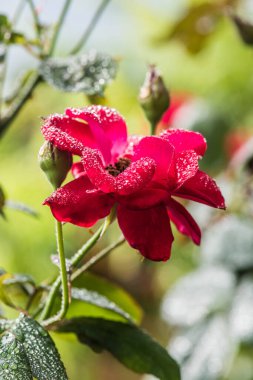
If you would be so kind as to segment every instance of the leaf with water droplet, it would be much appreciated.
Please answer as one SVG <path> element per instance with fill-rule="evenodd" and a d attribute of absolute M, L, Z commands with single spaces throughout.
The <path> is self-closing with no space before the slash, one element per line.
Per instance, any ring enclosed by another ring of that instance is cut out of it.
<path fill-rule="evenodd" d="M 248 276 L 244 276 L 243 280 L 240 282 L 235 295 L 230 315 L 230 328 L 231 333 L 236 340 L 236 341 L 251 345 L 252 347 L 253 341 L 253 317 L 252 319 L 253 311 L 253 277 L 249 275 Z"/>
<path fill-rule="evenodd" d="M 89 318 L 82 317 L 78 318 L 74 318 L 70 320 L 66 320 L 56 327 L 58 332 L 65 332 L 75 333 L 81 342 L 89 345 L 99 351 L 106 349 L 113 355 L 123 364 L 130 369 L 138 373 L 149 373 L 155 375 L 161 380 L 166 380 L 171 379 L 176 380 L 180 380 L 180 373 L 178 365 L 171 357 L 164 348 L 155 341 L 147 334 L 137 327 L 132 324 L 106 320 L 99 318 Z"/>
<path fill-rule="evenodd" d="M 10 331 L 1 336 L 0 343 L 0 380 L 32 380 L 33 378 L 29 362 L 22 344 Z"/>
<path fill-rule="evenodd" d="M 215 266 L 207 268 L 201 268 L 194 272 L 186 276 L 174 286 L 174 288 L 168 292 L 164 299 L 162 306 L 162 312 L 165 320 L 172 324 L 182 326 L 190 326 L 194 325 L 202 320 L 212 313 L 223 310 L 226 310 L 232 299 L 235 287 L 236 279 L 232 273 L 224 268 Z"/>
<path fill-rule="evenodd" d="M 252 235 L 253 225 L 252 221 L 246 218 L 239 217 L 232 215 L 228 215 L 208 229 L 202 240 L 201 251 L 204 263 L 210 265 L 210 264 L 223 265 L 233 270 L 239 270 L 251 268 L 253 267 L 253 233 Z"/>
<path fill-rule="evenodd" d="M 99 53 L 95 51 L 91 51 L 85 54 L 77 56 L 72 56 L 65 58 L 48 58 L 41 64 L 40 71 L 45 81 L 56 88 L 66 92 L 82 92 L 88 95 L 103 95 L 104 90 L 107 85 L 116 75 L 118 65 L 116 60 L 107 54 Z"/>
<path fill-rule="evenodd" d="M 72 298 L 73 302 L 75 300 L 82 301 L 89 304 L 96 306 L 103 309 L 111 311 L 122 317 L 130 322 L 134 322 L 130 315 L 116 304 L 105 296 L 102 295 L 97 292 L 84 289 L 72 288 Z"/>
<path fill-rule="evenodd" d="M 13 334 L 19 337 L 29 362 L 32 374 L 37 380 L 68 380 L 67 375 L 59 354 L 52 339 L 45 329 L 36 321 L 22 314 L 21 314 L 15 323 L 12 329 Z"/>

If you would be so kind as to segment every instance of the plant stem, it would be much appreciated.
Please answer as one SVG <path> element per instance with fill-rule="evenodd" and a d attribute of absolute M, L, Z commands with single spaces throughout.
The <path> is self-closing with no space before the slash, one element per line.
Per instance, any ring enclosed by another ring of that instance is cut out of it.
<path fill-rule="evenodd" d="M 85 255 L 96 243 L 103 235 L 110 224 L 111 222 L 109 218 L 106 218 L 106 219 L 103 225 L 99 227 L 97 231 L 94 234 L 77 252 L 72 258 L 71 261 L 72 266 L 74 266 L 78 265 Z M 41 315 L 40 320 L 42 321 L 46 319 L 49 315 L 54 301 L 61 284 L 61 279 L 59 275 L 56 280 L 54 282 L 51 288 L 44 308 Z M 53 317 L 44 322 L 44 326 L 50 324 L 54 322 Z"/>
<path fill-rule="evenodd" d="M 40 23 L 36 9 L 34 5 L 33 0 L 26 0 L 30 8 L 34 21 L 34 27 L 35 25 L 36 34 L 39 41 L 40 38 L 40 31 L 41 31 L 40 27 Z"/>
<path fill-rule="evenodd" d="M 63 234 L 62 227 L 62 223 L 58 221 L 56 221 L 56 230 L 57 248 L 60 264 L 60 273 L 62 289 L 62 298 L 61 309 L 58 315 L 58 318 L 61 319 L 65 316 L 68 309 L 69 303 L 69 297 L 68 280 L 68 276 L 66 266 L 65 256 L 64 249 Z"/>
<path fill-rule="evenodd" d="M 73 281 L 83 273 L 105 257 L 110 253 L 116 248 L 123 244 L 125 241 L 125 239 L 123 235 L 117 240 L 117 241 L 111 244 L 107 247 L 102 250 L 94 256 L 82 266 L 73 273 L 71 277 L 71 281 Z"/>
<path fill-rule="evenodd" d="M 102 14 L 108 4 L 109 4 L 110 0 L 102 0 L 101 4 L 100 4 L 90 22 L 84 33 L 81 37 L 79 41 L 73 49 L 71 50 L 70 54 L 74 54 L 78 53 L 80 49 L 84 46 L 92 32 Z"/>
<path fill-rule="evenodd" d="M 41 80 L 40 74 L 36 72 L 33 77 L 28 84 L 19 98 L 13 105 L 7 114 L 0 121 L 0 137 L 1 137 L 11 123 L 19 113 L 23 106 L 26 102 L 31 96 L 33 92 Z"/>
<path fill-rule="evenodd" d="M 155 135 L 156 129 L 156 125 L 158 125 L 154 122 L 152 123 L 150 123 L 151 133 L 151 135 Z"/>
<path fill-rule="evenodd" d="M 71 3 L 71 0 L 66 0 L 61 13 L 60 17 L 56 26 L 55 29 L 51 42 L 51 43 L 48 54 L 50 57 L 53 53 L 55 48 L 59 35 L 61 28 L 63 24 L 68 11 L 68 9 Z"/>

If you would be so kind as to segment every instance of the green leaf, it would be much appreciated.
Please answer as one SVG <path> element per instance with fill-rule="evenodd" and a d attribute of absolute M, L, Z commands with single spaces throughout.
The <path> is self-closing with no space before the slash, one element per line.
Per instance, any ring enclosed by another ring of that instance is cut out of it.
<path fill-rule="evenodd" d="M 208 229 L 203 237 L 201 248 L 204 263 L 210 265 L 223 265 L 233 270 L 239 270 L 248 269 L 253 267 L 253 233 L 252 235 L 253 226 L 252 219 L 239 217 L 232 215 L 227 215 Z"/>
<path fill-rule="evenodd" d="M 5 44 L 25 44 L 28 42 L 25 36 L 21 33 L 12 30 L 12 25 L 6 15 L 1 14 L 0 17 L 0 42 L 2 42 Z"/>
<path fill-rule="evenodd" d="M 8 19 L 6 15 L 0 14 L 0 42 L 4 42 L 4 40 L 7 32 L 8 33 L 10 30 L 10 24 Z"/>
<path fill-rule="evenodd" d="M 198 53 L 207 45 L 208 39 L 212 34 L 215 30 L 221 18 L 221 6 L 217 3 L 203 3 L 205 4 L 195 5 L 189 8 L 185 14 L 182 19 L 179 20 L 169 32 L 160 39 L 161 42 L 167 42 L 171 40 L 176 40 L 183 44 L 189 53 L 194 54 Z"/>
<path fill-rule="evenodd" d="M 66 92 L 82 92 L 88 95 L 102 95 L 106 86 L 116 75 L 118 65 L 115 59 L 112 58 L 108 55 L 92 51 L 79 56 L 72 56 L 65 58 L 50 58 L 46 60 L 41 64 L 40 71 L 45 81 L 56 88 Z"/>
<path fill-rule="evenodd" d="M 92 291 L 85 289 L 72 288 L 72 300 L 77 300 L 85 302 L 98 307 L 104 309 L 111 311 L 119 315 L 130 322 L 134 322 L 130 315 L 106 297 L 94 291 Z"/>
<path fill-rule="evenodd" d="M 13 274 L 2 272 L 0 275 L 0 298 L 2 302 L 11 307 L 25 309 L 30 297 L 33 293 L 35 288 L 35 283 L 31 276 L 26 275 L 22 274 Z"/>
<path fill-rule="evenodd" d="M 118 307 L 126 312 L 137 325 L 141 323 L 143 313 L 141 308 L 131 295 L 118 285 L 100 276 L 87 272 L 73 281 L 73 287 L 84 288 L 88 290 L 94 291 L 105 297 L 116 304 Z"/>
<path fill-rule="evenodd" d="M 45 329 L 34 320 L 21 314 L 13 326 L 12 331 L 18 338 L 21 341 L 28 359 L 32 374 L 35 377 L 39 380 L 68 380 L 67 375 L 63 364 L 53 341 Z"/>
<path fill-rule="evenodd" d="M 90 346 L 97 351 L 106 349 L 113 355 L 123 364 L 130 369 L 138 373 L 148 373 L 157 377 L 161 380 L 180 380 L 180 371 L 178 365 L 170 356 L 165 349 L 161 346 L 148 335 L 137 327 L 131 324 L 110 321 L 98 318 L 88 318 L 82 317 L 64 321 L 57 329 L 60 332 L 67 332 L 76 334 L 81 342 Z"/>
<path fill-rule="evenodd" d="M 33 380 L 33 378 L 28 359 L 26 355 L 25 351 L 21 343 L 12 333 L 8 332 L 1 336 L 0 343 L 0 376 L 1 380 Z"/>

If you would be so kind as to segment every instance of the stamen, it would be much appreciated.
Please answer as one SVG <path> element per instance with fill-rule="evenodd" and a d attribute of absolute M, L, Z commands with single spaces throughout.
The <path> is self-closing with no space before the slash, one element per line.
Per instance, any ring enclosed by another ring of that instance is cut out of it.
<path fill-rule="evenodd" d="M 121 158 L 113 165 L 111 164 L 109 165 L 105 168 L 108 172 L 110 174 L 114 177 L 116 177 L 126 169 L 131 163 L 131 161 L 127 158 Z"/>

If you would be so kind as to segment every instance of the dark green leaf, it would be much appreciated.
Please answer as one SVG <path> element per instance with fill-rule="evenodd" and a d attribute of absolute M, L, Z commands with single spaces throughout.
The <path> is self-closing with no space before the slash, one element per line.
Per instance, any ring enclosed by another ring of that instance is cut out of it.
<path fill-rule="evenodd" d="M 97 306 L 104 309 L 109 310 L 117 314 L 118 314 L 125 319 L 131 322 L 133 322 L 132 318 L 131 317 L 128 313 L 123 310 L 113 302 L 111 301 L 106 297 L 94 291 L 90 291 L 85 289 L 72 288 L 72 299 L 82 301 L 89 304 Z"/>
<path fill-rule="evenodd" d="M 201 51 L 205 46 L 208 40 L 209 36 L 211 36 L 215 29 L 221 17 L 220 7 L 218 3 L 203 3 L 205 4 L 195 5 L 189 8 L 182 19 L 180 19 L 168 33 L 159 40 L 162 42 L 173 40 L 176 40 L 183 44 L 189 53 L 195 54 Z"/>
<path fill-rule="evenodd" d="M 0 343 L 0 376 L 1 380 L 32 380 L 33 378 L 28 359 L 26 355 L 25 351 L 21 343 L 12 333 L 8 332 L 1 336 Z"/>
<path fill-rule="evenodd" d="M 165 349 L 144 332 L 135 326 L 131 324 L 110 321 L 98 318 L 89 318 L 81 317 L 64 321 L 61 325 L 57 327 L 57 331 L 64 332 L 75 333 L 81 342 L 89 345 L 97 350 L 101 350 L 106 349 L 113 355 L 123 364 L 127 367 L 138 373 L 147 373 L 152 374 L 162 380 L 180 380 L 180 373 L 178 365 L 169 355 Z"/>
<path fill-rule="evenodd" d="M 253 24 L 250 23 L 246 21 L 235 15 L 231 17 L 235 25 L 240 36 L 244 43 L 248 45 L 253 46 Z"/>
<path fill-rule="evenodd" d="M 45 329 L 34 320 L 25 316 L 22 313 L 16 321 L 12 331 L 19 339 L 21 341 L 30 365 L 33 376 L 40 380 L 68 380 L 67 375 L 63 364 L 53 341 Z"/>
<path fill-rule="evenodd" d="M 49 84 L 63 91 L 70 92 L 82 92 L 88 95 L 99 95 L 103 94 L 105 87 L 116 75 L 118 63 L 108 55 L 91 51 L 91 52 L 78 56 L 71 56 L 67 58 L 49 58 L 42 63 L 40 70 L 43 77 Z"/>

